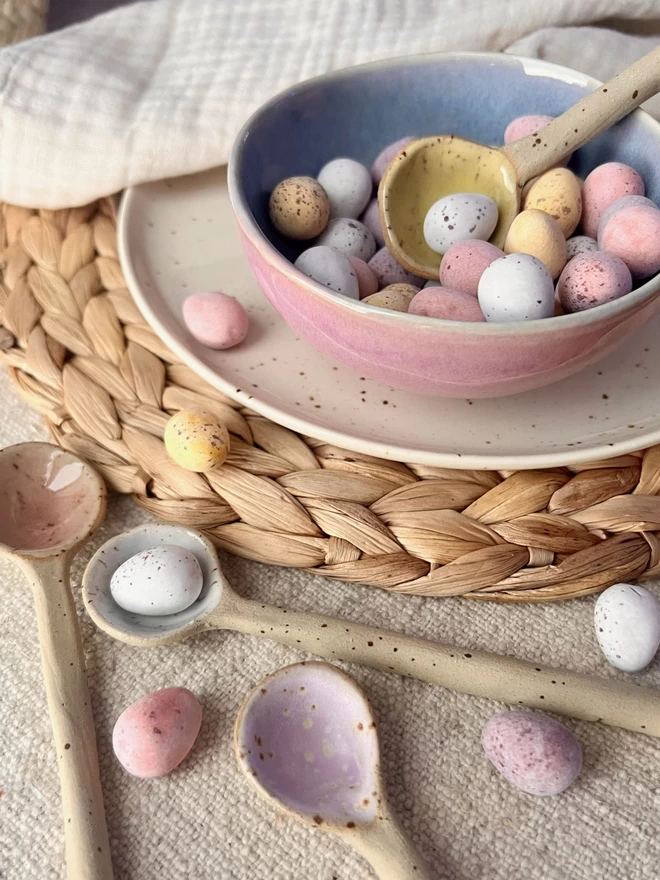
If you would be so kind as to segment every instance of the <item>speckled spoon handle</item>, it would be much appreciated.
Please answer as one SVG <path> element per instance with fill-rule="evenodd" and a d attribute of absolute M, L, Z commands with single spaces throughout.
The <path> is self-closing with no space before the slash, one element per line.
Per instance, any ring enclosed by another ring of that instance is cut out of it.
<path fill-rule="evenodd" d="M 432 875 L 424 864 L 410 841 L 404 833 L 395 816 L 387 809 L 382 821 L 359 827 L 350 841 L 352 845 L 372 866 L 380 880 L 433 880 Z"/>
<path fill-rule="evenodd" d="M 279 642 L 296 650 L 309 652 L 331 660 L 345 660 L 419 679 L 460 692 L 517 705 L 554 712 L 578 719 L 600 722 L 637 732 L 660 737 L 660 691 L 609 679 L 586 675 L 523 661 L 512 657 L 467 650 L 323 615 L 289 610 L 245 599 L 232 592 L 227 592 L 219 608 L 206 618 L 206 629 L 226 628 Z"/>

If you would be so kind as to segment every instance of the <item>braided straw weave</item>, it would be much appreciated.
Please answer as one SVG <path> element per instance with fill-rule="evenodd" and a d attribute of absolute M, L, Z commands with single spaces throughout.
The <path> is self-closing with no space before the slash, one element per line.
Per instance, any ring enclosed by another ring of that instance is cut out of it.
<path fill-rule="evenodd" d="M 45 30 L 48 7 L 48 0 L 0 0 L 0 45 L 8 45 L 38 35 Z"/>
<path fill-rule="evenodd" d="M 127 291 L 116 253 L 115 200 L 107 199 L 89 206 L 61 211 L 34 211 L 4 204 L 0 220 L 0 355 L 20 396 L 45 417 L 53 441 L 93 463 L 115 492 L 133 493 L 138 504 L 162 519 L 201 529 L 221 548 L 258 561 L 309 569 L 317 574 L 406 593 L 510 601 L 549 601 L 589 594 L 618 581 L 660 574 L 660 446 L 605 462 L 566 469 L 504 473 L 450 470 L 379 460 L 302 437 L 242 407 L 204 382 L 174 356 L 145 323 Z M 231 452 L 226 466 L 204 476 L 184 470 L 169 461 L 162 439 L 165 424 L 173 411 L 199 406 L 214 412 L 231 430 Z"/>

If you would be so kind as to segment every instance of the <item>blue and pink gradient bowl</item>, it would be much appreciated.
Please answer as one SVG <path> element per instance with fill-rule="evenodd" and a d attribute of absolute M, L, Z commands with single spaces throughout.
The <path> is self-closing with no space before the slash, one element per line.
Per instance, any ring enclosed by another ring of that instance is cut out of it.
<path fill-rule="evenodd" d="M 494 324 L 454 322 L 383 310 L 334 294 L 295 269 L 292 263 L 308 243 L 293 242 L 277 234 L 268 217 L 268 196 L 281 179 L 294 175 L 315 175 L 327 160 L 347 155 L 369 165 L 384 146 L 404 136 L 451 133 L 486 144 L 502 144 L 505 126 L 516 116 L 529 113 L 559 115 L 599 83 L 577 72 L 542 61 L 488 53 L 452 53 L 399 59 L 363 66 L 319 77 L 278 95 L 253 115 L 238 137 L 230 160 L 229 188 L 245 251 L 263 293 L 297 334 L 334 361 L 353 367 L 362 375 L 411 392 L 444 397 L 498 397 L 539 388 L 569 376 L 607 356 L 651 317 L 660 291 L 660 277 L 654 277 L 625 297 L 585 312 L 537 321 Z M 632 165 L 644 179 L 649 197 L 660 204 L 660 125 L 639 109 L 628 118 L 581 149 L 570 165 L 581 178 L 602 162 L 617 160 Z"/>

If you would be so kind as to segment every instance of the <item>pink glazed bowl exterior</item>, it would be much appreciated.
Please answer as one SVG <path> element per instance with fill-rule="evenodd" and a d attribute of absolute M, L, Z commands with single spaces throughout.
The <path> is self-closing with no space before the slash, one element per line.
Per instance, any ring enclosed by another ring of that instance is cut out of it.
<path fill-rule="evenodd" d="M 287 118 L 288 104 L 307 97 L 311 101 L 307 116 L 294 107 L 294 118 L 302 127 L 314 124 L 337 100 L 323 106 L 324 90 L 367 77 L 351 94 L 358 94 L 383 79 L 387 88 L 401 72 L 410 79 L 430 65 L 452 77 L 458 64 L 462 84 L 472 76 L 493 78 L 500 70 L 513 71 L 536 90 L 570 83 L 571 89 L 554 103 L 546 99 L 517 103 L 522 112 L 559 113 L 596 84 L 593 80 L 547 63 L 497 55 L 460 53 L 384 62 L 321 77 L 284 94 L 265 105 L 245 126 L 230 162 L 230 192 L 246 255 L 262 291 L 287 323 L 301 337 L 332 360 L 352 367 L 362 375 L 404 390 L 434 396 L 466 398 L 497 397 L 528 391 L 561 380 L 604 358 L 639 329 L 653 314 L 660 291 L 660 278 L 654 278 L 624 298 L 586 312 L 537 321 L 491 324 L 456 322 L 386 311 L 334 294 L 293 268 L 292 243 L 280 242 L 270 229 L 262 206 L 274 184 L 289 173 L 314 173 L 308 168 L 285 168 L 282 162 L 259 169 L 253 155 L 249 171 L 245 171 L 245 144 L 258 132 L 263 117 L 268 125 L 283 112 L 288 130 L 293 123 Z M 639 110 L 632 118 L 583 148 L 576 170 L 581 174 L 600 162 L 624 155 L 644 176 L 660 194 L 660 174 L 649 161 L 660 154 L 660 126 Z M 493 131 L 468 126 L 458 133 L 485 142 L 495 142 Z M 315 168 L 342 151 L 332 145 L 313 162 Z M 641 131 L 645 142 L 640 155 L 631 154 L 629 143 L 639 143 Z M 622 131 L 633 122 L 636 142 L 623 137 Z M 246 173 L 260 181 L 250 197 Z M 380 140 L 395 140 L 402 130 L 394 128 Z M 361 159 L 361 144 L 344 152 Z M 496 126 L 515 115 L 504 109 Z M 378 153 L 378 141 L 370 151 Z"/>

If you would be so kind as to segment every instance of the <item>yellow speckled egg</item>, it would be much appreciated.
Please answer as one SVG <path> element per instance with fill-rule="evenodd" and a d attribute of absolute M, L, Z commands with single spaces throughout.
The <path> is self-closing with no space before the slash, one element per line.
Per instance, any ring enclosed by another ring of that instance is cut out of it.
<path fill-rule="evenodd" d="M 321 234 L 327 226 L 330 212 L 330 205 L 328 197 L 322 185 L 314 178 L 303 176 L 286 178 L 277 185 L 271 194 L 269 202 L 270 219 L 277 230 L 287 237 L 298 240 L 308 240 Z"/>
<path fill-rule="evenodd" d="M 580 181 L 568 168 L 555 168 L 540 176 L 533 184 L 524 197 L 523 208 L 541 210 L 555 218 L 559 225 L 566 239 L 573 234 L 580 221 L 582 209 L 582 201 Z"/>
<path fill-rule="evenodd" d="M 230 445 L 228 430 L 212 413 L 203 410 L 189 411 L 182 410 L 170 418 L 165 428 L 164 439 L 166 449 L 171 459 L 178 465 L 186 469 L 197 472 L 207 472 L 223 464 L 228 456 Z"/>
<path fill-rule="evenodd" d="M 410 304 L 415 295 L 419 292 L 419 288 L 413 285 L 404 283 L 397 283 L 388 286 L 377 292 L 365 298 L 362 302 L 385 309 L 407 312 Z"/>
<path fill-rule="evenodd" d="M 545 264 L 554 280 L 558 277 L 567 261 L 567 248 L 565 238 L 557 220 L 549 214 L 537 209 L 523 210 L 514 220 L 510 228 L 505 241 L 504 250 L 506 254 L 520 253 L 532 255 Z"/>

